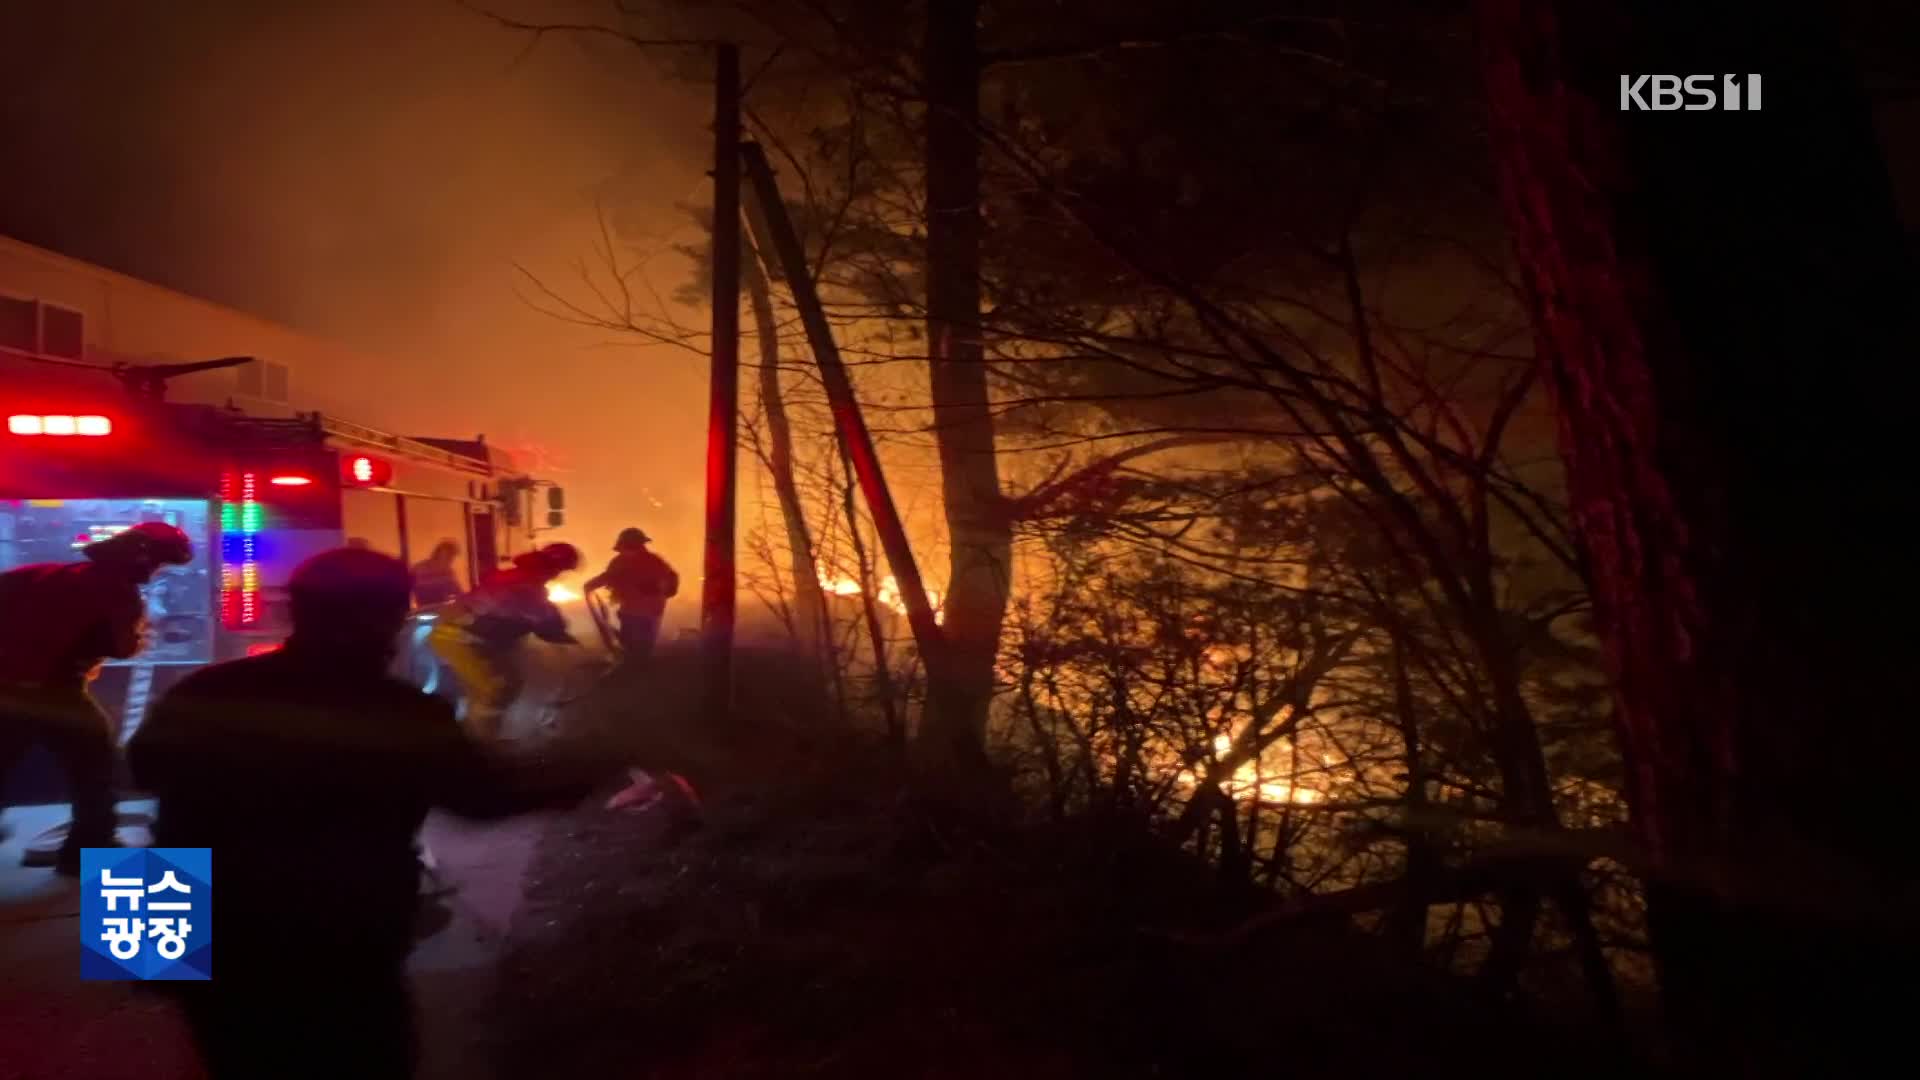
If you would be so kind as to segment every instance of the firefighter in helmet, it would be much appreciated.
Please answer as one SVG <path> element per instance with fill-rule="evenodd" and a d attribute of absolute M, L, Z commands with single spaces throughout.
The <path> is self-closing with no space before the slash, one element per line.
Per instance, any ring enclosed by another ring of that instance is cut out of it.
<path fill-rule="evenodd" d="M 624 663 L 631 672 L 650 658 L 658 637 L 667 601 L 678 594 L 679 576 L 664 559 L 647 548 L 652 539 L 638 527 L 628 527 L 616 536 L 615 555 L 604 571 L 587 582 L 582 589 L 589 594 L 603 587 L 611 592 L 619 615 L 619 638 Z M 664 800 L 683 822 L 697 818 L 698 797 L 689 781 L 675 773 L 664 774 L 673 783 L 664 785 L 644 770 L 633 770 L 634 784 L 616 796 L 607 806 L 612 809 Z"/>
<path fill-rule="evenodd" d="M 605 570 L 584 585 L 587 594 L 604 587 L 611 592 L 619 612 L 621 645 L 627 664 L 637 664 L 649 658 L 657 640 L 666 603 L 678 593 L 679 581 L 676 573 L 665 560 L 646 548 L 651 539 L 640 528 L 628 527 L 618 535 L 614 549 L 616 554 Z"/>
<path fill-rule="evenodd" d="M 502 718 L 523 684 L 517 657 L 518 646 L 529 635 L 558 644 L 578 644 L 567 628 L 565 617 L 547 597 L 547 585 L 560 575 L 579 568 L 580 552 L 570 544 L 556 543 L 515 557 L 511 567 L 493 574 L 448 606 L 436 621 L 428 639 L 429 647 L 454 674 L 463 692 L 462 719 L 470 734 L 489 741 L 498 735 Z"/>
<path fill-rule="evenodd" d="M 87 685 L 106 659 L 129 659 L 141 650 L 146 629 L 146 606 L 140 590 L 162 566 L 187 564 L 193 558 L 190 540 L 180 529 L 162 522 L 143 522 L 83 548 L 84 562 L 24 566 L 0 575 L 0 776 L 33 745 L 45 745 L 64 766 L 71 790 L 72 822 L 54 867 L 62 874 L 77 875 L 81 848 L 113 846 L 116 822 L 114 791 L 115 743 L 112 724 L 88 694 Z"/>

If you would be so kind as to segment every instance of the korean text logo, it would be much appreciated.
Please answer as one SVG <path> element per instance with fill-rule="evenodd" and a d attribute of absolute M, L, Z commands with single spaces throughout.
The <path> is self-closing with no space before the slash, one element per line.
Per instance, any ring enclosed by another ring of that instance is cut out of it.
<path fill-rule="evenodd" d="M 1760 111 L 1762 103 L 1762 78 L 1759 74 L 1737 75 L 1624 75 L 1620 75 L 1620 110 L 1625 111 Z"/>
<path fill-rule="evenodd" d="M 211 897 L 211 852 L 203 848 L 88 848 L 82 850 L 81 971 L 82 980 L 209 980 L 212 974 Z"/>

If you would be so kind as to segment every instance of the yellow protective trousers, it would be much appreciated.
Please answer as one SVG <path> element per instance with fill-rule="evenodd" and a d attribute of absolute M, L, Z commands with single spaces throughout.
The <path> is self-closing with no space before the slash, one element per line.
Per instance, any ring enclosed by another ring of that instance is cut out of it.
<path fill-rule="evenodd" d="M 490 741 L 499 737 L 504 716 L 519 692 L 521 680 L 511 651 L 492 646 L 455 626 L 440 624 L 429 633 L 428 645 L 453 674 L 460 688 L 462 700 L 459 711 L 462 724 L 473 738 Z"/>

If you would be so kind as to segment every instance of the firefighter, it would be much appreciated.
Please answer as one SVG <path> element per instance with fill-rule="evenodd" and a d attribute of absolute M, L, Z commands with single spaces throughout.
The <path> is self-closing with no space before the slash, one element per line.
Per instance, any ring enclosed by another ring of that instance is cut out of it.
<path fill-rule="evenodd" d="M 399 560 L 375 552 L 339 549 L 310 558 L 289 581 L 294 632 L 279 652 L 203 668 L 164 696 L 128 746 L 134 778 L 159 801 L 153 836 L 157 845 L 212 848 L 219 862 L 220 965 L 212 981 L 174 986 L 212 1080 L 327 1077 L 391 1080 L 412 1075 L 415 1052 L 405 968 L 420 904 L 413 840 L 433 806 L 470 818 L 494 818 L 575 801 L 622 772 L 620 762 L 584 744 L 550 746 L 540 759 L 505 754 L 462 735 L 450 705 L 388 675 L 396 638 L 409 607 L 409 571 Z"/>
<path fill-rule="evenodd" d="M 604 571 L 586 583 L 583 590 L 589 593 L 605 587 L 612 593 L 619 612 L 621 646 L 627 664 L 637 665 L 649 658 L 656 644 L 666 603 L 678 593 L 679 581 L 676 573 L 665 560 L 646 548 L 651 539 L 640 528 L 628 527 L 618 535 L 614 549 L 616 554 Z"/>
<path fill-rule="evenodd" d="M 455 561 L 460 551 L 459 545 L 452 539 L 443 539 L 436 545 L 427 559 L 415 564 L 411 569 L 414 581 L 413 592 L 416 605 L 421 608 L 435 607 L 452 601 L 460 595 L 461 589 L 455 570 Z"/>
<path fill-rule="evenodd" d="M 71 793 L 72 822 L 55 861 L 56 872 L 77 877 L 81 848 L 114 846 L 117 820 L 114 795 L 115 741 L 112 723 L 91 698 L 87 686 L 105 659 L 129 659 L 140 651 L 146 631 L 146 607 L 140 590 L 162 566 L 191 562 L 191 542 L 181 530 L 162 522 L 143 522 L 83 548 L 85 562 L 25 566 L 0 575 L 0 777 L 31 745 L 45 745 L 65 768 Z"/>
<path fill-rule="evenodd" d="M 604 571 L 587 582 L 582 590 L 588 593 L 606 587 L 613 595 L 620 619 L 619 635 L 624 665 L 631 671 L 648 661 L 656 645 L 667 601 L 678 594 L 679 576 L 664 559 L 646 548 L 652 539 L 638 527 L 628 527 L 616 537 L 615 556 Z M 690 782 L 676 773 L 666 774 L 672 785 L 661 784 L 646 772 L 635 771 L 635 784 L 608 803 L 608 810 L 630 805 L 644 806 L 664 800 L 675 819 L 686 825 L 697 821 L 699 800 Z"/>
<path fill-rule="evenodd" d="M 470 734 L 488 741 L 498 736 L 503 716 L 517 695 L 522 683 L 517 654 L 518 645 L 529 634 L 555 644 L 579 644 L 568 631 L 564 616 L 547 597 L 547 585 L 561 574 L 578 568 L 581 556 L 571 544 L 557 543 L 515 557 L 510 568 L 496 573 L 450 604 L 435 623 L 428 639 L 430 648 L 456 677 L 462 690 L 461 717 Z"/>

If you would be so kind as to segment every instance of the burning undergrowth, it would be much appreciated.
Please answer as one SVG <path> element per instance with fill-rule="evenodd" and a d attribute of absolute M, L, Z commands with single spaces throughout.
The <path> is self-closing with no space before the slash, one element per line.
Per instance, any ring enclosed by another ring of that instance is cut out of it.
<path fill-rule="evenodd" d="M 887 753 L 877 746 L 787 735 L 729 742 L 729 767 L 708 771 L 704 827 L 676 831 L 666 815 L 582 809 L 551 834 L 535 867 L 494 1010 L 504 1075 L 551 1077 L 842 1077 L 1383 1075 L 1457 1060 L 1482 1075 L 1525 1057 L 1533 1028 L 1471 996 L 1465 983 L 1398 967 L 1371 941 L 1335 921 L 1237 941 L 1229 934 L 1260 907 L 1257 894 L 1221 886 L 1209 868 L 1128 828 L 1085 822 L 1056 827 L 964 820 L 925 807 L 903 791 Z"/>

